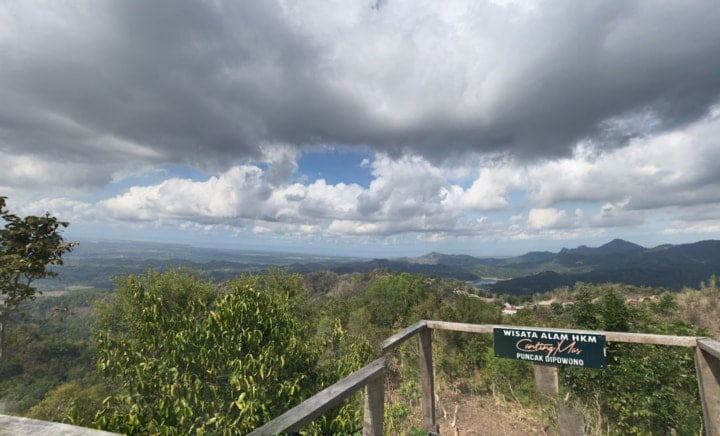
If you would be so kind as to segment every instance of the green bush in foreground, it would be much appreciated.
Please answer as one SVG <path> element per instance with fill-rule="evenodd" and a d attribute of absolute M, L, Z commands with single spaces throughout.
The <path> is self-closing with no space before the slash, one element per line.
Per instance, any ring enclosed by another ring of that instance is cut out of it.
<path fill-rule="evenodd" d="M 95 423 L 103 428 L 130 433 L 192 434 L 213 433 L 244 434 L 285 411 L 321 389 L 328 378 L 319 364 L 324 350 L 322 343 L 309 336 L 310 329 L 303 327 L 294 316 L 293 299 L 302 295 L 302 282 L 295 277 L 275 272 L 262 280 L 252 277 L 242 277 L 219 287 L 186 270 L 171 270 L 165 273 L 151 271 L 141 276 L 129 276 L 119 279 L 116 299 L 103 309 L 96 338 L 99 369 L 119 384 L 120 392 L 108 398 Z M 338 420 L 351 429 L 358 424 L 344 417 Z M 337 430 L 338 423 L 330 419 L 324 424 Z M 349 416 L 357 416 L 345 407 L 340 411 Z M 365 363 L 359 362 L 346 368 L 351 371 Z"/>

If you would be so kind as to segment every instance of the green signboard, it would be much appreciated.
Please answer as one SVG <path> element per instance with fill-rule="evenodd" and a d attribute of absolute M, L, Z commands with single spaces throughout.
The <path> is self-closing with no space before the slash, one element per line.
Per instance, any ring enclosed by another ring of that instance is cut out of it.
<path fill-rule="evenodd" d="M 506 358 L 558 365 L 591 368 L 606 368 L 605 341 L 605 336 L 581 332 L 563 331 L 555 331 L 509 327 L 507 328 L 493 328 L 495 356 Z"/>

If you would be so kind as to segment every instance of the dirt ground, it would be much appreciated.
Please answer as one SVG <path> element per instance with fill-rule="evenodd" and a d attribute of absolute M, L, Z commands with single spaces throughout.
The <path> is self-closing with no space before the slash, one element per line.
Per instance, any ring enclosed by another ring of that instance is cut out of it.
<path fill-rule="evenodd" d="M 437 405 L 437 421 L 440 426 L 440 435 L 467 436 L 475 435 L 492 436 L 510 436 L 543 435 L 552 434 L 551 430 L 546 431 L 543 424 L 537 420 L 531 419 L 523 415 L 523 411 L 510 405 L 499 404 L 490 396 L 483 395 L 473 396 L 464 395 L 440 400 Z"/>

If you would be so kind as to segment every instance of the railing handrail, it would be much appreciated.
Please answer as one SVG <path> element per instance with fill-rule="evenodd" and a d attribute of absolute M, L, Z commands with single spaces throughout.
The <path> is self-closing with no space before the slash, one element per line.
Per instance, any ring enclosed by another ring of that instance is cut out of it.
<path fill-rule="evenodd" d="M 298 431 L 308 424 L 345 400 L 362 388 L 370 381 L 384 372 L 387 364 L 385 356 L 377 359 L 359 370 L 324 389 L 308 399 L 252 432 L 247 436 L 262 436 L 288 432 Z"/>
<path fill-rule="evenodd" d="M 710 338 L 700 338 L 697 342 L 699 348 L 706 352 L 715 358 L 720 360 L 720 342 L 714 340 Z"/>
<path fill-rule="evenodd" d="M 432 363 L 429 329 L 434 329 L 474 333 L 493 333 L 494 328 L 508 328 L 535 331 L 544 331 L 549 329 L 559 332 L 585 334 L 604 335 L 607 342 L 616 342 L 688 347 L 695 348 L 696 369 L 705 419 L 705 429 L 708 435 L 715 436 L 720 434 L 720 342 L 706 337 L 619 332 L 590 330 L 558 329 L 549 327 L 533 327 L 487 324 L 472 324 L 431 320 L 421 320 L 386 339 L 382 344 L 383 356 L 347 377 L 341 380 L 252 432 L 250 435 L 263 435 L 298 430 L 342 402 L 363 387 L 367 386 L 385 372 L 387 363 L 386 355 L 414 336 L 418 335 L 421 352 L 421 371 L 423 390 L 423 405 L 424 425 L 429 432 L 436 432 Z M 382 432 L 382 411 L 382 406 L 369 411 L 367 397 L 364 434 L 378 435 Z M 367 396 L 383 402 L 383 393 L 378 394 L 368 389 Z M 381 416 L 367 417 L 368 413 Z"/>
<path fill-rule="evenodd" d="M 596 330 L 584 330 L 544 327 L 521 327 L 508 325 L 486 324 L 475 324 L 451 322 L 432 320 L 421 320 L 386 339 L 382 344 L 382 350 L 386 353 L 393 350 L 416 334 L 420 330 L 425 327 L 433 329 L 446 330 L 473 333 L 492 333 L 495 328 L 521 328 L 528 331 L 541 331 L 549 329 L 559 332 L 586 334 L 605 335 L 607 342 L 640 343 L 671 346 L 695 347 L 698 341 L 706 337 L 694 336 L 686 336 L 640 333 L 619 332 Z"/>
<path fill-rule="evenodd" d="M 699 340 L 705 337 L 693 336 L 685 336 L 642 333 L 619 332 L 596 330 L 583 330 L 548 327 L 522 327 L 507 325 L 483 324 L 472 324 L 429 320 L 424 322 L 428 328 L 435 329 L 456 331 L 474 333 L 492 333 L 495 328 L 519 328 L 528 331 L 542 331 L 550 329 L 555 332 L 586 334 L 604 335 L 608 342 L 637 343 L 672 346 L 696 347 L 698 339 Z"/>

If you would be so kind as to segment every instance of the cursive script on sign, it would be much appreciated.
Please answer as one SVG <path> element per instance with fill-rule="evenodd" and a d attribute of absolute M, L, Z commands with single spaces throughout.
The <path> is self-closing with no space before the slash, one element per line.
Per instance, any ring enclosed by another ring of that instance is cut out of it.
<path fill-rule="evenodd" d="M 531 339 L 527 338 L 523 338 L 516 342 L 516 349 L 520 351 L 531 353 L 538 353 L 545 352 L 547 356 L 553 356 L 559 353 L 564 353 L 578 355 L 582 353 L 582 349 L 577 347 L 576 346 L 576 341 L 571 342 L 566 345 L 564 340 L 554 343 L 535 342 Z"/>

